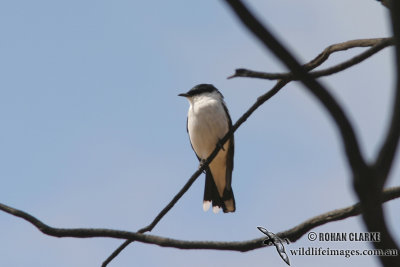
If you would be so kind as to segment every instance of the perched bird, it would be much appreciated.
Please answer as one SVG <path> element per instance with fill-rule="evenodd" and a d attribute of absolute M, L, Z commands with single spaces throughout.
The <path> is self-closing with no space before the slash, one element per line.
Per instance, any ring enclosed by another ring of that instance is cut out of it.
<path fill-rule="evenodd" d="M 218 145 L 222 145 L 220 141 L 232 127 L 232 122 L 227 108 L 224 102 L 222 94 L 211 84 L 201 84 L 194 87 L 186 93 L 178 94 L 187 98 L 190 104 L 187 120 L 187 130 L 190 139 L 191 145 L 199 160 L 201 165 L 210 155 Z M 225 213 L 235 211 L 235 202 L 233 192 L 231 186 L 233 166 L 234 166 L 234 138 L 233 134 L 220 150 L 215 158 L 214 158 L 205 171 L 206 176 L 203 205 L 203 210 L 207 211 L 212 203 L 214 213 L 216 213 L 222 208 Z"/>

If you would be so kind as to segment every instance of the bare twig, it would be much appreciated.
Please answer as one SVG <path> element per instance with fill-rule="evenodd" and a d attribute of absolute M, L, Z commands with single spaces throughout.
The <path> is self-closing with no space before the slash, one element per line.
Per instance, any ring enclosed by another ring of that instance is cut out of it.
<path fill-rule="evenodd" d="M 25 212 L 0 203 L 0 210 L 28 221 L 43 233 L 50 236 L 57 237 L 91 238 L 98 237 L 105 237 L 110 238 L 134 240 L 139 242 L 158 245 L 164 247 L 170 247 L 182 249 L 203 249 L 226 250 L 239 251 L 244 252 L 264 247 L 263 241 L 265 237 L 251 240 L 234 242 L 204 241 L 188 241 L 169 238 L 132 232 L 108 229 L 78 228 L 57 228 L 49 226 L 33 216 Z M 360 203 L 344 208 L 325 213 L 305 221 L 299 225 L 286 231 L 281 232 L 276 235 L 282 238 L 288 238 L 291 242 L 295 242 L 311 229 L 330 222 L 340 220 L 361 214 Z M 400 187 L 393 187 L 383 191 L 382 196 L 383 202 L 389 201 L 400 197 Z"/>
<path fill-rule="evenodd" d="M 346 42 L 333 45 L 328 47 L 319 55 L 309 63 L 302 66 L 308 70 L 309 70 L 311 66 L 315 68 L 327 60 L 329 56 L 333 53 L 357 47 L 367 47 L 372 46 L 371 48 L 356 56 L 348 60 L 334 66 L 322 70 L 310 72 L 310 75 L 315 78 L 330 75 L 342 71 L 359 63 L 380 51 L 384 48 L 394 44 L 393 38 L 376 38 L 372 39 L 365 39 L 353 40 Z M 247 69 L 236 69 L 235 74 L 227 78 L 246 77 L 266 79 L 270 80 L 283 79 L 297 80 L 300 79 L 290 72 L 286 73 L 269 73 L 249 70 Z"/>

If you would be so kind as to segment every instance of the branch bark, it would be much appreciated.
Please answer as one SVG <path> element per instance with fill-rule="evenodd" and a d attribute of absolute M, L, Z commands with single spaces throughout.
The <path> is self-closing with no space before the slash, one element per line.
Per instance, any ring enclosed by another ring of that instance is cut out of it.
<path fill-rule="evenodd" d="M 368 47 L 372 46 L 371 48 L 348 60 L 334 66 L 322 70 L 310 72 L 310 75 L 315 78 L 326 76 L 340 72 L 357 64 L 377 53 L 383 49 L 394 44 L 393 38 L 375 38 L 373 39 L 365 39 L 353 40 L 329 46 L 324 51 L 308 64 L 302 65 L 305 69 L 309 70 L 311 66 L 314 67 L 321 65 L 325 61 L 326 61 L 331 54 L 336 52 L 358 47 Z M 269 73 L 244 69 L 236 69 L 235 74 L 227 78 L 244 77 L 258 78 L 272 80 L 281 79 L 300 80 L 292 72 L 284 73 Z"/>
<path fill-rule="evenodd" d="M 224 250 L 239 251 L 244 252 L 260 248 L 265 246 L 263 243 L 265 237 L 244 241 L 230 242 L 208 241 L 187 241 L 158 236 L 126 231 L 107 229 L 79 228 L 58 228 L 50 226 L 41 221 L 35 217 L 25 212 L 0 203 L 0 210 L 25 220 L 33 225 L 44 234 L 55 237 L 92 238 L 99 237 L 134 240 L 139 242 L 156 245 L 164 247 L 170 247 L 182 249 L 203 249 Z M 298 225 L 290 229 L 276 234 L 282 238 L 288 238 L 291 242 L 295 242 L 310 230 L 321 225 L 331 222 L 344 219 L 361 214 L 361 205 L 358 203 L 348 207 L 331 211 L 309 219 Z M 400 197 L 400 187 L 393 187 L 382 191 L 382 201 L 386 202 Z"/>

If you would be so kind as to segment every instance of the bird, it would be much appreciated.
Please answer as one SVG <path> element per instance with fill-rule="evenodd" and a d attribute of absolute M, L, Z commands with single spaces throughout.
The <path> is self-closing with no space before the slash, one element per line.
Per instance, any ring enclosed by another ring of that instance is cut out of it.
<path fill-rule="evenodd" d="M 236 210 L 235 199 L 231 185 L 234 162 L 234 138 L 233 134 L 223 146 L 220 141 L 228 132 L 232 127 L 232 121 L 222 95 L 218 89 L 211 84 L 200 84 L 195 86 L 187 92 L 177 95 L 187 98 L 190 104 L 187 117 L 187 130 L 192 148 L 200 162 L 200 168 L 217 146 L 221 147 L 218 153 L 205 170 L 205 185 L 203 203 L 203 210 L 207 211 L 212 204 L 212 209 L 214 213 L 218 213 L 221 207 L 224 213 L 233 212 Z"/>

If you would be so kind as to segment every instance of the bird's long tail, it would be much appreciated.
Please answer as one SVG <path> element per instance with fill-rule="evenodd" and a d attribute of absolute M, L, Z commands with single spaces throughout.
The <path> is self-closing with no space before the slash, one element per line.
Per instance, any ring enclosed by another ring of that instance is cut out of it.
<path fill-rule="evenodd" d="M 215 183 L 213 177 L 209 168 L 207 168 L 206 173 L 205 188 L 204 192 L 203 205 L 203 211 L 207 211 L 212 204 L 214 213 L 218 212 L 221 207 L 224 213 L 230 212 L 234 212 L 236 208 L 235 207 L 235 202 L 233 193 L 232 189 L 228 190 L 225 188 L 223 196 L 222 195 L 222 199 L 219 194 Z"/>

